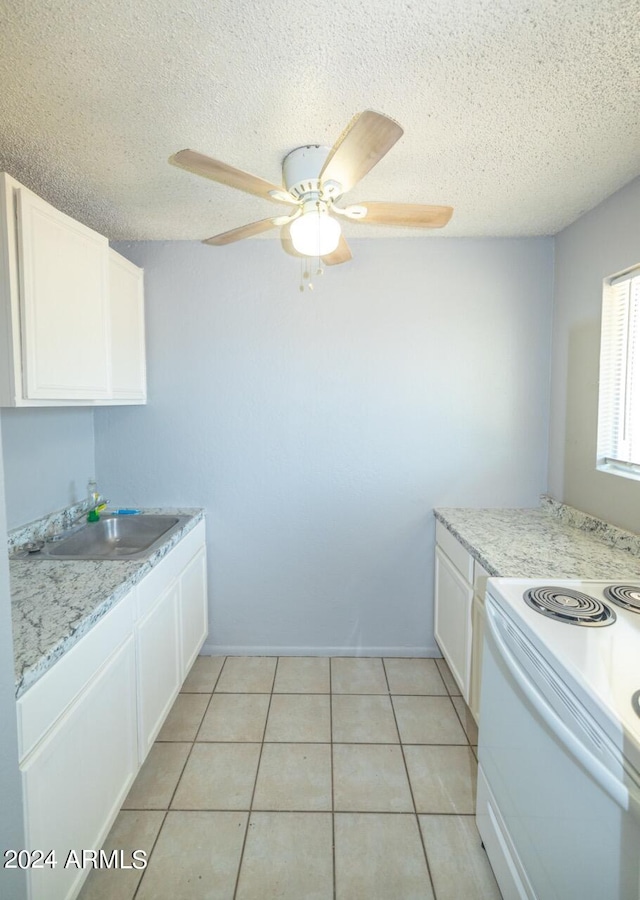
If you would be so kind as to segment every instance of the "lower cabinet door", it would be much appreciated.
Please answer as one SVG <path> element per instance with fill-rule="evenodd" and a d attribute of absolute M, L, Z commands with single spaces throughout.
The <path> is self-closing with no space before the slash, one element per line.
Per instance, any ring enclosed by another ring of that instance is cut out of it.
<path fill-rule="evenodd" d="M 473 593 L 471 588 L 442 551 L 436 545 L 435 566 L 435 637 L 467 704 L 469 700 L 469 685 L 471 646 L 471 608 Z"/>
<path fill-rule="evenodd" d="M 472 642 L 469 707 L 477 723 L 479 724 L 479 715 L 482 665 L 484 622 L 484 600 L 477 595 L 473 597 L 472 612 Z"/>
<path fill-rule="evenodd" d="M 29 868 L 30 900 L 67 900 L 75 896 L 89 869 L 82 866 L 82 852 L 100 849 L 138 770 L 136 727 L 135 652 L 133 637 L 130 637 L 114 654 L 45 738 L 24 761 L 22 768 L 26 820 L 27 850 L 53 853 L 43 868 Z"/>
<path fill-rule="evenodd" d="M 208 634 L 208 607 L 206 565 L 206 553 L 203 547 L 185 568 L 180 579 L 181 631 L 182 653 L 182 680 L 185 677 L 192 665 Z"/>
<path fill-rule="evenodd" d="M 138 734 L 139 760 L 142 764 L 178 693 L 181 684 L 180 637 L 178 611 L 179 599 L 179 581 L 175 579 L 161 595 L 157 602 L 137 627 L 139 729 Z"/>

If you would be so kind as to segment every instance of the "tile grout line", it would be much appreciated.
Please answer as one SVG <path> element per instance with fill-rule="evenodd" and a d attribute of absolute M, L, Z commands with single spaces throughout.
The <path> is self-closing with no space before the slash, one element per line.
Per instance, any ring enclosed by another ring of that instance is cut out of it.
<path fill-rule="evenodd" d="M 266 744 L 309 744 L 330 746 L 330 756 L 333 877 L 333 899 L 337 897 L 336 850 L 336 810 L 334 756 L 335 746 L 345 745 L 358 746 L 381 746 L 389 742 L 367 741 L 335 741 L 333 723 L 333 696 L 389 696 L 399 741 L 404 767 L 413 807 L 413 813 L 420 838 L 434 900 L 436 893 L 414 794 L 408 770 L 405 746 L 439 746 L 443 747 L 468 746 L 475 753 L 461 715 L 454 700 L 460 694 L 452 695 L 438 667 L 438 672 L 448 694 L 392 694 L 388 675 L 383 657 L 368 657 L 381 660 L 387 691 L 369 694 L 357 693 L 333 693 L 332 658 L 329 656 L 329 692 L 311 692 L 305 691 L 277 692 L 277 696 L 296 696 L 300 697 L 329 696 L 330 728 L 329 741 L 266 741 L 266 737 L 271 707 L 281 658 L 277 656 L 269 691 L 222 691 L 218 693 L 242 696 L 249 694 L 264 695 L 269 694 L 269 698 L 261 740 L 238 742 L 244 744 L 259 744 L 260 748 L 252 793 L 248 809 L 223 810 L 214 808 L 208 812 L 220 812 L 247 813 L 246 822 L 233 895 L 234 900 L 238 893 L 251 816 L 253 812 L 274 812 L 256 808 L 255 801 L 262 755 Z M 405 742 L 401 739 L 399 726 L 393 701 L 395 696 L 420 697 L 440 697 L 447 696 L 453 706 L 465 738 L 465 744 Z M 172 809 L 172 804 L 196 743 L 219 744 L 237 743 L 233 741 L 198 741 L 198 737 L 229 657 L 225 657 L 208 699 L 194 737 L 191 741 L 155 741 L 159 743 L 190 743 L 190 748 L 166 808 L 158 811 L 163 813 L 162 820 L 149 852 L 147 868 L 142 874 L 132 896 L 133 900 L 139 893 L 170 811 L 189 812 L 193 810 Z M 385 815 L 384 811 L 366 810 L 349 810 L 353 814 Z M 437 815 L 473 818 L 473 814 L 463 814 L 454 812 Z M 309 809 L 276 810 L 291 813 L 310 813 Z M 192 695 L 205 693 L 201 691 L 178 692 Z M 397 815 L 396 812 L 387 811 L 386 815 Z M 206 811 L 199 807 L 197 811 Z"/>
<path fill-rule="evenodd" d="M 466 738 L 466 742 L 465 746 L 472 748 L 471 742 L 464 723 L 460 714 L 459 714 L 455 704 L 453 702 L 452 698 L 450 698 L 456 715 Z"/>
<path fill-rule="evenodd" d="M 202 717 L 193 740 L 194 745 L 198 740 L 198 736 L 202 728 L 203 723 L 209 710 L 211 704 L 215 693 L 215 689 L 221 677 L 227 659 L 225 656 L 225 661 L 221 667 L 217 677 L 216 678 Z"/>
<path fill-rule="evenodd" d="M 434 900 L 437 900 L 434 882 L 427 854 L 426 847 L 419 820 L 416 802 L 406 760 L 401 733 L 399 728 L 387 673 L 384 658 L 381 659 L 383 670 L 389 693 L 390 702 L 399 739 L 399 744 L 412 803 L 414 812 L 416 826 L 423 851 L 427 872 Z"/>
<path fill-rule="evenodd" d="M 391 741 L 387 740 L 381 741 L 323 741 L 301 740 L 271 740 L 267 741 L 253 740 L 242 741 L 232 740 L 218 740 L 212 739 L 196 741 L 200 744 L 263 744 L 275 745 L 290 744 L 310 744 L 314 746 L 370 746 L 374 747 L 386 745 L 397 746 L 401 741 Z M 402 742 L 406 746 L 472 747 L 466 738 L 465 742 L 411 741 Z M 162 744 L 185 743 L 192 743 L 192 741 L 184 740 L 160 741 L 153 742 Z M 390 695 L 391 700 L 397 695 Z"/>
<path fill-rule="evenodd" d="M 175 807 L 170 810 L 166 810 L 154 808 L 133 808 L 121 811 L 134 813 L 157 812 L 163 813 L 172 812 L 209 812 L 238 813 L 247 812 L 247 809 L 220 807 Z M 336 813 L 340 815 L 357 815 L 388 816 L 395 817 L 405 815 L 412 815 L 411 810 L 389 810 L 361 809 L 340 810 Z M 330 814 L 331 810 L 311 810 L 307 808 L 296 808 L 276 809 L 254 807 L 253 812 L 322 815 Z M 419 813 L 419 815 L 428 816 L 447 817 L 445 816 L 475 818 L 475 813 L 470 813 L 438 811 L 439 812 Z M 396 747 L 399 745 L 394 744 L 385 746 Z"/>
<path fill-rule="evenodd" d="M 216 695 L 243 695 L 247 694 L 256 695 L 264 695 L 272 693 L 276 696 L 291 696 L 295 697 L 308 696 L 330 696 L 329 692 L 325 691 L 257 691 L 216 691 Z M 366 696 L 379 697 L 389 696 L 389 690 L 376 692 L 366 691 L 333 691 L 331 695 L 340 697 L 359 696 Z M 410 693 L 396 692 L 393 696 L 406 696 L 411 697 L 415 696 L 439 698 L 440 697 L 446 697 L 452 699 L 463 699 L 460 694 L 451 695 L 447 692 L 443 693 L 436 693 L 425 691 L 424 692 Z M 181 694 L 197 695 L 209 692 L 189 692 L 181 691 Z"/>
<path fill-rule="evenodd" d="M 280 657 L 276 657 L 276 664 L 274 669 L 266 716 L 263 731 L 253 788 L 247 813 L 247 817 L 244 837 L 241 850 L 233 894 L 233 900 L 236 900 L 247 840 L 259 774 L 266 733 L 268 724 L 271 705 Z"/>
<path fill-rule="evenodd" d="M 212 700 L 215 688 L 225 666 L 227 657 L 225 657 L 225 660 L 217 677 L 212 691 L 200 724 L 196 730 L 196 734 L 191 742 L 191 747 L 181 770 L 180 774 L 170 798 L 167 808 L 167 814 L 171 809 L 171 805 L 174 799 L 188 762 L 193 752 L 196 743 L 196 739 L 207 711 Z"/>
<path fill-rule="evenodd" d="M 448 685 L 447 680 L 444 676 L 438 664 L 438 660 L 442 660 L 443 664 L 449 669 L 449 673 L 450 677 L 454 684 L 455 689 L 459 691 L 457 684 L 446 662 L 443 657 L 440 657 L 435 659 L 437 669 L 444 684 L 446 690 L 449 697 L 462 697 L 462 694 L 459 692 L 454 694 Z"/>
<path fill-rule="evenodd" d="M 181 770 L 174 789 L 169 800 L 164 813 L 163 819 L 154 841 L 147 861 L 147 865 L 140 879 L 131 900 L 136 898 L 144 880 L 146 874 L 149 869 L 155 848 L 157 844 L 167 819 L 174 798 L 188 762 L 195 746 L 196 739 L 207 711 L 212 700 L 215 689 L 225 665 L 227 657 L 226 656 L 214 683 L 202 719 L 191 744 L 191 746 Z"/>
<path fill-rule="evenodd" d="M 135 900 L 136 897 L 141 887 L 142 883 L 149 868 L 153 854 L 168 815 L 168 809 L 163 811 L 163 818 L 159 829 L 154 840 L 148 857 L 146 866 L 132 896 L 131 900 Z"/>
<path fill-rule="evenodd" d="M 469 746 L 477 762 L 478 758 L 474 746 L 471 742 L 468 732 L 455 704 L 453 699 L 458 698 L 468 707 L 464 698 L 460 693 L 456 694 L 452 694 L 436 660 L 436 666 L 443 682 L 449 698 L 453 706 L 456 715 L 459 721 L 465 736 L 467 742 L 466 746 Z M 444 664 L 446 665 L 446 660 L 442 659 Z"/>

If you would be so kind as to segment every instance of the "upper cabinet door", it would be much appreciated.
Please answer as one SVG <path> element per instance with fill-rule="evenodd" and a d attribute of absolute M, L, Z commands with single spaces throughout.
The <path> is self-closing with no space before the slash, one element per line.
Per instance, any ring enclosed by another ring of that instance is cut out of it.
<path fill-rule="evenodd" d="M 110 397 L 110 333 L 108 279 L 108 240 L 55 209 L 27 189 L 21 187 L 17 192 L 17 204 L 24 394 L 27 399 L 97 399 Z"/>
<path fill-rule="evenodd" d="M 113 399 L 116 403 L 120 400 L 130 400 L 144 403 L 146 399 L 146 383 L 143 270 L 112 250 L 109 250 L 109 287 L 111 346 L 111 385 Z"/>

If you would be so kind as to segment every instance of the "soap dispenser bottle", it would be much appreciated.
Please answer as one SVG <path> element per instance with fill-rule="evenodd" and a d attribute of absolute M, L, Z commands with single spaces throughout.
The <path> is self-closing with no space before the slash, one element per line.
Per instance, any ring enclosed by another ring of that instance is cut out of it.
<path fill-rule="evenodd" d="M 99 521 L 99 514 L 98 510 L 99 500 L 99 494 L 97 490 L 97 485 L 95 479 L 91 478 L 88 483 L 88 495 L 89 509 L 87 517 L 87 522 L 95 522 Z"/>

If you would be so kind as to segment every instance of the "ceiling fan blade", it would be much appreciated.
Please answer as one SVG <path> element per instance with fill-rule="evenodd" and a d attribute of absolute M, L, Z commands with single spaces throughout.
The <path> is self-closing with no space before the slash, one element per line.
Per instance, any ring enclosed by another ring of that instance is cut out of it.
<path fill-rule="evenodd" d="M 448 206 L 442 206 L 374 201 L 370 202 L 364 201 L 357 206 L 366 208 L 365 216 L 352 217 L 352 221 L 367 224 L 377 224 L 416 227 L 440 228 L 448 223 L 453 213 L 453 208 Z"/>
<path fill-rule="evenodd" d="M 261 233 L 277 226 L 278 221 L 271 218 L 266 219 L 251 223 L 217 235 L 203 241 L 203 243 L 216 246 L 229 244 Z"/>
<path fill-rule="evenodd" d="M 282 198 L 283 189 L 261 178 L 230 166 L 205 155 L 189 149 L 185 149 L 178 152 L 169 158 L 170 163 L 187 171 L 274 202 L 285 203 L 291 205 L 295 204 L 295 197 L 290 201 Z M 276 196 L 272 196 L 271 192 L 276 192 Z"/>
<path fill-rule="evenodd" d="M 342 234 L 337 248 L 333 252 L 322 257 L 323 262 L 327 265 L 337 265 L 352 260 L 352 253 L 344 236 Z"/>
<path fill-rule="evenodd" d="M 403 134 L 403 130 L 400 125 L 388 117 L 370 110 L 365 110 L 353 119 L 335 143 L 324 164 L 320 177 L 321 182 L 334 181 L 340 183 L 342 193 L 346 193 L 377 164 Z"/>

